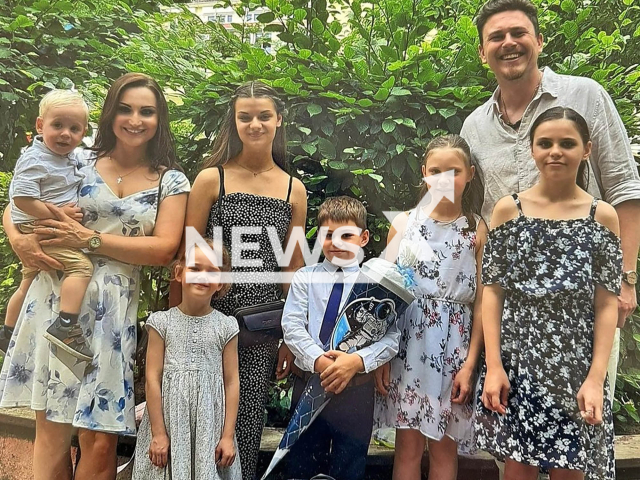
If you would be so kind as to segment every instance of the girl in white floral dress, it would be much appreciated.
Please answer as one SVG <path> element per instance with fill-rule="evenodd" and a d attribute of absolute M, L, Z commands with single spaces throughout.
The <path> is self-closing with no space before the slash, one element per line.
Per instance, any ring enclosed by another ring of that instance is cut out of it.
<path fill-rule="evenodd" d="M 421 478 L 421 460 L 427 440 L 430 459 L 429 478 L 456 480 L 458 446 L 469 449 L 473 443 L 472 406 L 467 404 L 472 395 L 474 373 L 481 347 L 481 328 L 474 325 L 479 322 L 481 290 L 478 286 L 478 267 L 486 234 L 486 225 L 475 212 L 481 207 L 476 194 L 480 190 L 468 146 L 462 138 L 455 134 L 433 139 L 427 147 L 422 169 L 426 182 L 421 201 L 415 209 L 395 219 L 388 236 L 388 258 L 395 260 L 395 252 L 400 250 L 398 264 L 413 264 L 416 284 L 416 299 L 400 320 L 401 336 L 398 356 L 376 372 L 376 387 L 381 394 L 376 397 L 376 426 L 396 427 L 396 438 L 393 480 L 417 480 Z M 407 261 L 407 256 L 413 256 L 415 261 Z"/>
<path fill-rule="evenodd" d="M 55 271 L 39 273 L 27 294 L 0 375 L 0 407 L 29 407 L 36 411 L 36 437 L 34 447 L 34 479 L 71 479 L 70 445 L 73 427 L 77 427 L 82 456 L 76 468 L 75 480 L 111 480 L 115 478 L 117 434 L 135 435 L 133 380 L 133 363 L 135 354 L 140 265 L 166 265 L 176 253 L 182 235 L 189 182 L 183 173 L 175 169 L 175 152 L 169 127 L 167 105 L 161 89 L 153 79 L 143 74 L 127 74 L 114 82 L 109 90 L 101 116 L 93 154 L 82 171 L 85 175 L 79 195 L 79 204 L 84 214 L 82 225 L 55 209 L 58 220 L 45 220 L 36 232 L 55 238 L 41 242 L 90 249 L 94 272 L 85 296 L 79 319 L 94 355 L 91 364 L 71 362 L 42 336 L 56 316 L 59 308 L 60 275 Z M 21 235 L 6 219 L 4 226 L 14 249 L 25 263 L 33 263 L 40 248 L 33 235 Z"/>

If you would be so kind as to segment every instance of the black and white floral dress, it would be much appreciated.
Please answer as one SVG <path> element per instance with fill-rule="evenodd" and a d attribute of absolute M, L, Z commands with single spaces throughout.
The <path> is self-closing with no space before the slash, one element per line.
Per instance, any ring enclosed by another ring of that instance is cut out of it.
<path fill-rule="evenodd" d="M 517 195 L 513 195 L 520 215 L 490 231 L 484 254 L 482 278 L 484 285 L 499 283 L 506 292 L 501 327 L 501 354 L 503 365 L 511 386 L 506 414 L 502 416 L 486 409 L 480 400 L 486 373 L 485 365 L 479 382 L 476 418 L 476 430 L 478 447 L 489 452 L 499 459 L 510 459 L 546 470 L 554 468 L 583 470 L 589 480 L 615 478 L 614 436 L 610 394 L 607 380 L 604 387 L 603 424 L 593 427 L 582 420 L 577 401 L 577 394 L 589 371 L 591 365 L 594 337 L 594 299 L 596 284 L 618 295 L 621 282 L 622 256 L 619 238 L 594 219 L 597 203 L 594 198 L 589 217 L 567 220 L 540 219 L 524 216 Z"/>

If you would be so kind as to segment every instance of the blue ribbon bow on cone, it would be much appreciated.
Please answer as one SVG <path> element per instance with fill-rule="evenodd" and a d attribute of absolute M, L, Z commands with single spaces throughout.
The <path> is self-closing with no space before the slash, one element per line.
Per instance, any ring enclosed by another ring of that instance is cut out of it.
<path fill-rule="evenodd" d="M 363 265 L 359 276 L 337 320 L 329 341 L 324 347 L 324 351 L 333 350 L 351 353 L 366 347 L 382 339 L 392 325 L 414 299 L 413 295 L 407 288 L 407 270 L 401 271 L 397 265 L 379 258 L 374 258 Z M 320 375 L 316 373 L 308 381 L 280 443 L 262 479 L 265 480 L 298 439 L 308 428 L 331 400 L 333 394 L 327 393 L 321 385 Z"/>

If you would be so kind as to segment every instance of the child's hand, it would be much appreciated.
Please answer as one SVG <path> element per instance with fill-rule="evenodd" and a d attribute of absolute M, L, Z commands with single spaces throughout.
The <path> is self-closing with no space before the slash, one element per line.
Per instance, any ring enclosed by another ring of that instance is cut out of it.
<path fill-rule="evenodd" d="M 220 467 L 230 467 L 234 463 L 236 454 L 233 439 L 234 438 L 222 437 L 216 447 L 215 452 L 215 460 L 216 464 Z"/>
<path fill-rule="evenodd" d="M 278 359 L 276 373 L 276 379 L 280 380 L 286 377 L 291 371 L 291 366 L 293 365 L 295 357 L 287 345 L 283 342 L 280 346 L 278 352 Z"/>
<path fill-rule="evenodd" d="M 163 435 L 154 435 L 152 438 L 149 449 L 149 457 L 151 461 L 155 466 L 163 468 L 167 465 L 168 461 L 170 444 L 170 438 L 165 434 Z"/>
<path fill-rule="evenodd" d="M 484 388 L 482 396 L 482 401 L 485 407 L 490 410 L 503 415 L 506 413 L 506 407 L 508 403 L 508 397 L 510 386 L 510 384 L 504 368 L 497 368 L 493 369 L 488 369 L 485 380 Z"/>
<path fill-rule="evenodd" d="M 390 382 L 390 364 L 386 363 L 376 369 L 374 372 L 375 388 L 381 395 L 386 396 L 388 395 L 388 390 Z"/>
<path fill-rule="evenodd" d="M 577 395 L 578 404 L 582 418 L 589 424 L 596 425 L 602 423 L 603 395 L 603 391 L 604 387 L 603 383 L 592 379 L 588 376 L 582 385 Z"/>
<path fill-rule="evenodd" d="M 81 222 L 83 218 L 83 214 L 81 210 L 81 208 L 74 204 L 67 204 L 62 207 L 63 212 L 68 216 L 74 220 L 78 222 Z"/>
<path fill-rule="evenodd" d="M 320 355 L 316 360 L 314 364 L 314 368 L 315 372 L 322 374 L 326 368 L 327 368 L 334 363 L 334 359 L 328 357 L 324 355 Z"/>
<path fill-rule="evenodd" d="M 357 354 L 349 354 L 336 350 L 332 350 L 325 353 L 324 356 L 335 359 L 334 363 L 325 369 L 320 376 L 322 382 L 321 384 L 325 391 L 337 394 L 341 393 L 346 387 L 356 373 L 364 370 L 364 366 L 362 358 Z"/>
<path fill-rule="evenodd" d="M 453 382 L 451 397 L 452 403 L 462 405 L 468 403 L 473 393 L 473 382 L 475 374 L 475 369 L 472 368 L 465 362 L 455 376 Z"/>

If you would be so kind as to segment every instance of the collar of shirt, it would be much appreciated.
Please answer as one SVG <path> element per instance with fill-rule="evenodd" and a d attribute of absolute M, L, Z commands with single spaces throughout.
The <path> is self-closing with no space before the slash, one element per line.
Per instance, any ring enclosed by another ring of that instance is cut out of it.
<path fill-rule="evenodd" d="M 34 137 L 32 146 L 33 148 L 57 159 L 68 161 L 74 161 L 69 154 L 64 156 L 59 155 L 51 150 L 48 146 L 44 143 L 43 138 L 40 134 Z"/>
<path fill-rule="evenodd" d="M 555 98 L 558 96 L 558 86 L 559 78 L 557 74 L 547 66 L 542 69 L 543 78 L 539 90 L 531 101 L 532 103 L 546 93 Z M 500 116 L 500 88 L 499 86 L 495 89 L 488 106 L 486 113 L 487 115 L 494 114 Z"/>
<path fill-rule="evenodd" d="M 345 272 L 345 276 L 355 273 L 360 271 L 360 267 L 358 262 L 354 258 L 354 261 L 348 265 L 341 267 L 332 263 L 325 258 L 322 263 L 322 267 L 329 273 L 334 274 L 340 267 Z"/>

